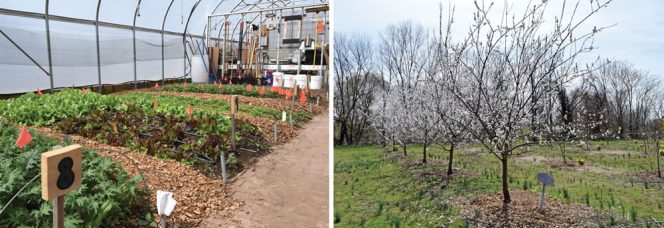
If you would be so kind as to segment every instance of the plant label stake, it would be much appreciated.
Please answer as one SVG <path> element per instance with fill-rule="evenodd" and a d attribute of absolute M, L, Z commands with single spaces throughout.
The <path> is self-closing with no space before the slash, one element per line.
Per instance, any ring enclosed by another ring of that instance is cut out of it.
<path fill-rule="evenodd" d="M 231 147 L 232 151 L 235 151 L 236 147 L 235 138 L 235 124 L 236 120 L 235 116 L 237 112 L 239 109 L 239 96 L 234 94 L 231 98 Z"/>
<path fill-rule="evenodd" d="M 285 116 L 287 116 L 286 111 L 282 111 L 282 122 L 285 122 L 287 117 Z"/>
<path fill-rule="evenodd" d="M 220 153 L 220 162 L 222 174 L 223 182 L 226 184 L 228 181 L 226 166 L 226 151 L 222 151 L 222 153 Z"/>
<path fill-rule="evenodd" d="M 173 193 L 171 192 L 167 192 L 159 190 L 157 192 L 157 197 L 156 201 L 158 213 L 160 217 L 160 227 L 162 228 L 166 228 L 167 226 L 167 216 L 171 216 L 170 215 L 174 209 L 176 202 L 173 198 Z"/>
<path fill-rule="evenodd" d="M 64 228 L 64 195 L 69 192 L 77 189 L 81 187 L 82 151 L 80 145 L 76 144 L 66 147 L 57 149 L 47 152 L 41 154 L 41 173 L 42 199 L 53 202 L 53 228 Z"/>
<path fill-rule="evenodd" d="M 544 208 L 543 210 L 544 204 L 544 198 L 546 186 L 549 185 L 553 186 L 554 184 L 554 178 L 551 176 L 545 173 L 538 173 L 537 176 L 538 181 L 542 183 L 543 185 L 540 204 L 540 213 L 544 213 Z"/>
<path fill-rule="evenodd" d="M 275 120 L 274 127 L 274 142 L 277 143 L 278 141 L 278 125 L 276 121 Z"/>
<path fill-rule="evenodd" d="M 319 106 L 320 97 L 316 97 L 316 106 Z"/>
<path fill-rule="evenodd" d="M 290 126 L 293 127 L 293 115 L 292 110 L 289 116 L 290 120 Z"/>

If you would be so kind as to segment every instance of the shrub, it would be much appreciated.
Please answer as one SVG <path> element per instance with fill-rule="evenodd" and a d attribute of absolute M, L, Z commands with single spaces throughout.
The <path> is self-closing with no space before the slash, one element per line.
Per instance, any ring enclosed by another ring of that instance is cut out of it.
<path fill-rule="evenodd" d="M 582 166 L 585 164 L 585 160 L 583 159 L 577 159 L 577 163 Z"/>

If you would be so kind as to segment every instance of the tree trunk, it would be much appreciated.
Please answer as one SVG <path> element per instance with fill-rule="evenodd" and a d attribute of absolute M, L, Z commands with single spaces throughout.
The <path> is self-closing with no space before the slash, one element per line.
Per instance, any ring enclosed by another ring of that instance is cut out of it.
<path fill-rule="evenodd" d="M 503 198 L 503 202 L 508 205 L 511 201 L 511 200 L 509 192 L 508 179 L 508 169 L 507 171 L 508 160 L 507 156 L 504 152 L 503 155 L 501 159 L 502 167 L 502 184 Z"/>
<path fill-rule="evenodd" d="M 567 164 L 565 151 L 566 147 L 565 149 L 566 146 L 564 142 L 561 145 L 561 153 L 563 158 L 564 164 Z"/>
<path fill-rule="evenodd" d="M 659 141 L 660 140 L 656 139 L 656 146 L 657 152 L 656 150 L 657 156 L 657 165 L 658 177 L 662 178 L 662 173 L 660 167 L 660 155 L 661 157 L 660 150 L 660 146 Z"/>
<path fill-rule="evenodd" d="M 402 155 L 407 156 L 407 147 L 405 143 L 402 145 L 403 153 L 404 154 Z"/>
<path fill-rule="evenodd" d="M 423 148 L 423 158 L 422 163 L 426 164 L 427 162 L 427 156 L 426 158 L 427 152 L 427 145 L 428 144 L 424 143 Z"/>
<path fill-rule="evenodd" d="M 340 124 L 341 124 L 340 133 L 340 144 L 342 145 L 346 145 L 348 137 L 347 135 L 348 131 L 346 124 L 344 121 L 341 121 Z"/>
<path fill-rule="evenodd" d="M 453 142 L 449 151 L 449 155 L 448 166 L 447 175 L 452 175 L 453 173 L 452 165 L 453 163 L 453 157 L 454 153 L 455 145 Z"/>

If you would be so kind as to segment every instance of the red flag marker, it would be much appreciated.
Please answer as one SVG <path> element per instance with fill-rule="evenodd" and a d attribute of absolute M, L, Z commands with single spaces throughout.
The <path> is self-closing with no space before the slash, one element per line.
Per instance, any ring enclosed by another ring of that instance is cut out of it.
<path fill-rule="evenodd" d="M 217 85 L 217 80 L 214 80 L 214 85 Z"/>
<path fill-rule="evenodd" d="M 153 103 L 153 108 L 156 109 L 157 109 L 158 105 L 157 104 L 157 100 L 158 99 L 154 98 Z"/>
<path fill-rule="evenodd" d="M 32 137 L 29 132 L 28 133 L 27 127 L 23 127 L 23 128 L 16 142 L 16 144 L 19 148 L 23 148 L 32 141 L 33 138 Z"/>
<path fill-rule="evenodd" d="M 43 94 L 41 90 L 38 88 L 37 93 L 38 95 L 42 95 Z"/>
<path fill-rule="evenodd" d="M 262 87 L 259 92 L 260 95 L 263 95 L 265 91 L 264 87 Z"/>
<path fill-rule="evenodd" d="M 87 92 L 85 88 L 81 88 L 83 89 L 81 90 L 83 95 L 87 95 Z"/>
<path fill-rule="evenodd" d="M 160 87 L 158 83 L 155 83 L 155 84 L 154 88 L 156 89 L 160 89 L 158 88 Z"/>
<path fill-rule="evenodd" d="M 247 91 L 250 91 L 248 92 L 252 91 L 252 86 L 253 85 L 249 84 L 247 86 Z"/>
<path fill-rule="evenodd" d="M 218 88 L 221 90 L 223 88 L 223 84 L 221 82 L 218 84 Z"/>
<path fill-rule="evenodd" d="M 189 116 L 189 118 L 192 118 L 193 110 L 193 108 L 189 105 L 187 108 L 187 112 Z"/>
<path fill-rule="evenodd" d="M 188 84 L 185 80 L 184 84 L 184 88 L 187 88 L 188 86 Z"/>
<path fill-rule="evenodd" d="M 300 98 L 299 102 L 302 104 L 305 104 L 306 102 L 306 98 L 307 100 L 304 90 L 301 90 L 300 94 Z"/>

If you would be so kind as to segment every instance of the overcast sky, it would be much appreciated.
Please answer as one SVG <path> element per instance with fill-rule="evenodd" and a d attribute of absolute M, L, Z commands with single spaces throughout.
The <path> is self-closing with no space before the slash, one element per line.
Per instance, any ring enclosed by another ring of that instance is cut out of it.
<path fill-rule="evenodd" d="M 626 60 L 632 63 L 638 68 L 659 76 L 664 81 L 664 26 L 664 1 L 658 0 L 614 0 L 608 7 L 601 10 L 581 30 L 591 30 L 595 26 L 600 27 L 614 25 L 598 34 L 595 40 L 596 49 L 583 59 L 593 59 L 597 57 Z M 449 4 L 455 7 L 455 24 L 453 30 L 457 39 L 463 36 L 463 31 L 467 31 L 474 9 L 473 0 L 360 0 L 335 0 L 333 6 L 335 11 L 334 20 L 335 31 L 348 34 L 353 33 L 364 33 L 378 41 L 380 32 L 387 26 L 392 23 L 408 20 L 421 24 L 432 29 L 438 26 L 438 3 L 442 1 L 444 9 L 444 19 Z M 547 20 L 553 20 L 553 13 L 559 14 L 563 0 L 554 0 L 548 10 L 551 15 Z M 522 12 L 528 1 L 516 1 L 512 0 L 507 2 L 514 12 Z M 587 10 L 591 0 L 582 0 L 580 6 L 581 10 Z M 498 11 L 502 9 L 504 1 L 500 0 L 495 2 L 499 8 L 493 10 Z M 577 2 L 572 0 L 568 4 Z"/>

